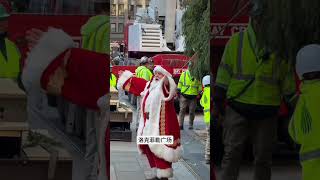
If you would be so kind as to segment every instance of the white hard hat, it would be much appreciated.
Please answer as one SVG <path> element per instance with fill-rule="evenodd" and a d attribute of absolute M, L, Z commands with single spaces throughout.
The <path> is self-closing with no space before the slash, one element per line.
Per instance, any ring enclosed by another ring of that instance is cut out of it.
<path fill-rule="evenodd" d="M 210 75 L 205 75 L 207 76 L 204 76 L 202 80 L 203 86 L 210 85 Z"/>
<path fill-rule="evenodd" d="M 318 44 L 311 44 L 306 46 L 305 46 L 298 51 L 296 59 L 296 71 L 300 79 L 302 79 L 304 73 L 305 74 L 306 73 L 320 71 L 320 45 Z"/>
<path fill-rule="evenodd" d="M 148 57 L 144 56 L 140 59 L 140 63 L 147 63 L 148 61 Z"/>

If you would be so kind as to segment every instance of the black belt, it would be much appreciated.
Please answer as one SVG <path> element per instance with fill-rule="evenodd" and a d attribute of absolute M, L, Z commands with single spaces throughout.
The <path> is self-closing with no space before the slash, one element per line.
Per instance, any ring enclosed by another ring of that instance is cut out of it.
<path fill-rule="evenodd" d="M 146 119 L 149 119 L 149 113 L 147 112 L 148 113 L 144 113 Z"/>

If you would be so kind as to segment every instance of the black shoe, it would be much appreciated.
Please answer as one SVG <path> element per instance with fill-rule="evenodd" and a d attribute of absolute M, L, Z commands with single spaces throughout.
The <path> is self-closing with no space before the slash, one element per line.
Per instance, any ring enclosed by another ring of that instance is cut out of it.
<path fill-rule="evenodd" d="M 180 126 L 180 130 L 183 130 L 184 129 L 183 126 Z"/>
<path fill-rule="evenodd" d="M 189 130 L 193 130 L 193 126 L 189 126 Z"/>
<path fill-rule="evenodd" d="M 206 160 L 206 164 L 210 164 L 210 160 Z"/>

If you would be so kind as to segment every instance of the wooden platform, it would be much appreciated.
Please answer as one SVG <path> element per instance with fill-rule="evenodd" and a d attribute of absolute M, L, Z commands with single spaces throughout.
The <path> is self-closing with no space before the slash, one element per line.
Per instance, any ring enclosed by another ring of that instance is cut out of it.
<path fill-rule="evenodd" d="M 131 142 L 132 135 L 132 131 L 129 130 L 127 131 L 111 130 L 110 133 L 110 140 L 114 141 L 118 141 Z"/>
<path fill-rule="evenodd" d="M 10 158 L 0 159 L 0 169 L 1 179 L 12 180 L 30 179 L 35 180 L 71 180 L 72 174 L 72 159 L 70 155 L 66 150 L 61 147 L 53 147 L 37 145 L 33 147 L 22 147 L 29 142 L 27 137 L 29 132 L 27 123 L 21 122 L 0 122 L 0 138 L 4 139 L 10 147 L 2 146 L 8 148 L 14 148 L 21 147 L 14 157 L 15 158 Z M 41 133 L 49 137 L 51 136 L 44 130 L 42 130 Z"/>
<path fill-rule="evenodd" d="M 26 159 L 29 160 L 47 161 L 51 158 L 50 157 L 51 152 L 48 151 L 51 151 L 43 147 L 38 145 L 39 146 L 23 148 L 23 152 Z M 72 161 L 72 158 L 68 152 L 64 149 L 60 147 L 56 147 L 53 149 L 57 150 L 57 160 L 62 161 Z"/>
<path fill-rule="evenodd" d="M 25 122 L 0 122 L 0 137 L 22 137 L 22 132 L 27 131 L 28 129 L 28 124 Z"/>
<path fill-rule="evenodd" d="M 132 111 L 129 109 L 122 108 L 118 108 L 117 111 L 111 112 L 110 113 L 110 122 L 132 122 Z"/>
<path fill-rule="evenodd" d="M 118 90 L 113 87 L 110 87 L 110 100 L 118 100 Z"/>
<path fill-rule="evenodd" d="M 17 84 L 17 83 L 10 79 L 4 79 L 0 78 L 0 99 L 8 98 L 9 99 L 26 99 L 26 97 L 25 92 L 20 89 Z"/>
<path fill-rule="evenodd" d="M 26 105 L 26 95 L 18 86 L 14 81 L 7 79 L 0 79 L 0 122 L 22 122 L 26 121 L 27 116 Z"/>

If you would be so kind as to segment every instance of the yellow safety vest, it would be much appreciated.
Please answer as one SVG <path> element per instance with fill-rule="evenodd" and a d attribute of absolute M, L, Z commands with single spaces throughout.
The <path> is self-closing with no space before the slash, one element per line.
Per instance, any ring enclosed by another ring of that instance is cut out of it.
<path fill-rule="evenodd" d="M 150 81 L 152 79 L 153 75 L 151 71 L 151 69 L 150 71 L 147 67 L 143 66 L 139 66 L 135 71 L 136 77 L 146 79 L 144 80 Z"/>
<path fill-rule="evenodd" d="M 204 115 L 204 120 L 206 124 L 210 124 L 210 87 L 205 87 L 201 98 L 200 101 L 201 106 L 203 107 Z"/>
<path fill-rule="evenodd" d="M 263 60 L 262 58 L 263 51 L 257 50 L 255 34 L 250 24 L 245 32 L 234 34 L 227 44 L 218 70 L 216 81 L 216 85 L 227 90 L 227 98 L 239 102 L 247 104 L 279 106 L 283 95 L 290 95 L 295 93 L 295 88 L 294 71 L 291 65 L 285 61 L 281 61 L 276 58 L 274 54 L 270 55 L 269 59 Z"/>
<path fill-rule="evenodd" d="M 87 23 L 83 26 L 81 30 L 82 38 L 82 48 L 93 51 L 101 53 L 109 53 L 110 50 L 109 45 L 109 29 L 110 31 L 109 24 L 109 16 L 103 15 L 98 15 L 89 19 Z"/>
<path fill-rule="evenodd" d="M 319 168 L 320 170 L 320 143 L 319 139 L 320 133 L 320 115 L 319 111 L 320 93 L 320 80 L 314 80 L 310 81 L 303 81 L 301 88 L 301 94 L 298 101 L 293 115 L 289 125 L 289 133 L 292 138 L 296 143 L 301 144 L 300 153 L 300 160 L 303 168 L 303 180 L 317 180 L 320 175 Z"/>
<path fill-rule="evenodd" d="M 183 72 L 180 77 L 179 80 L 177 89 L 178 88 L 182 94 L 189 95 L 197 95 L 202 91 L 202 87 L 201 82 L 192 77 L 189 70 L 188 70 L 184 72 Z"/>
<path fill-rule="evenodd" d="M 21 59 L 20 53 L 18 50 L 18 49 L 14 43 L 7 39 L 5 39 L 6 48 L 7 54 L 7 58 L 6 60 L 4 56 L 0 51 L 0 78 L 9 78 L 16 79 L 18 76 L 20 68 L 20 57 Z"/>
<path fill-rule="evenodd" d="M 117 88 L 116 87 L 117 83 L 117 79 L 115 75 L 112 73 L 111 72 L 110 81 L 110 86 Z"/>

